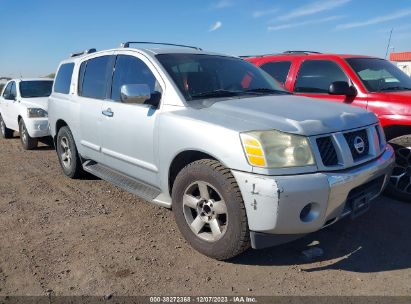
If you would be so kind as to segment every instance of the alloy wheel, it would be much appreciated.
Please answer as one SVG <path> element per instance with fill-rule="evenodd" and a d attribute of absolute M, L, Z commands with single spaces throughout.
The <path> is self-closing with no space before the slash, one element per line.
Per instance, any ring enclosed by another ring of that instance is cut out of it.
<path fill-rule="evenodd" d="M 60 141 L 61 153 L 61 159 L 62 163 L 65 168 L 69 168 L 71 167 L 72 159 L 72 154 L 67 137 L 62 137 Z"/>
<path fill-rule="evenodd" d="M 21 132 L 20 136 L 22 137 L 22 141 L 25 143 L 27 143 L 27 139 L 28 135 L 27 130 L 24 123 L 22 123 L 21 126 Z"/>
<path fill-rule="evenodd" d="M 0 118 L 0 125 L 1 131 L 3 135 L 4 136 L 6 132 L 6 127 L 4 122 L 2 118 Z"/>
<path fill-rule="evenodd" d="M 184 192 L 183 201 L 183 212 L 186 221 L 193 233 L 198 237 L 203 240 L 211 242 L 215 242 L 222 238 L 226 231 L 228 223 L 227 206 L 223 198 L 216 188 L 215 188 L 210 184 L 202 181 L 198 181 L 188 186 Z"/>
<path fill-rule="evenodd" d="M 390 180 L 391 185 L 398 191 L 402 193 L 411 194 L 411 147 L 402 147 L 395 150 L 396 159 L 396 163 Z"/>

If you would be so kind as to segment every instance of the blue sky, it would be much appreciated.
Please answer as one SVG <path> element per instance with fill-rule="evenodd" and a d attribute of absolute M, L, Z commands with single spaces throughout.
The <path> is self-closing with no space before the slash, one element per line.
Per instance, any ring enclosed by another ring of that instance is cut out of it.
<path fill-rule="evenodd" d="M 378 1 L 374 0 L 204 0 L 145 1 L 119 0 L 114 1 L 74 0 L 69 1 L 47 0 L 24 0 L 12 1 L 0 0 L 1 13 L 0 24 L 0 33 L 2 38 L 0 46 L 0 76 L 25 77 L 41 76 L 54 72 L 60 60 L 66 58 L 72 52 L 94 47 L 100 50 L 116 47 L 123 41 L 131 40 L 171 42 L 200 46 L 204 49 L 236 55 L 280 52 L 286 50 L 311 50 L 325 52 L 367 54 L 384 57 L 390 29 L 394 28 L 391 45 L 397 51 L 411 51 L 411 0 Z"/>

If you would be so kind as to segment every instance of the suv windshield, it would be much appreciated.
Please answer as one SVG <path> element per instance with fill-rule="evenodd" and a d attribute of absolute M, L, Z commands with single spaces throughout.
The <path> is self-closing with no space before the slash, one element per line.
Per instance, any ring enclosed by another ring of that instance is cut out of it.
<path fill-rule="evenodd" d="M 411 78 L 409 77 L 397 67 L 387 60 L 374 58 L 350 58 L 345 59 L 360 78 L 367 90 L 371 92 L 378 92 L 401 91 L 411 90 Z"/>
<path fill-rule="evenodd" d="M 43 80 L 45 81 L 24 81 L 20 82 L 20 94 L 22 98 L 30 98 L 43 97 L 47 97 L 51 95 L 52 87 L 53 85 L 53 81 L 47 80 Z"/>
<path fill-rule="evenodd" d="M 245 95 L 291 94 L 285 90 L 267 73 L 252 64 L 238 58 L 213 55 L 191 54 L 161 54 L 156 57 L 167 71 L 187 101 L 199 99 L 226 97 Z"/>

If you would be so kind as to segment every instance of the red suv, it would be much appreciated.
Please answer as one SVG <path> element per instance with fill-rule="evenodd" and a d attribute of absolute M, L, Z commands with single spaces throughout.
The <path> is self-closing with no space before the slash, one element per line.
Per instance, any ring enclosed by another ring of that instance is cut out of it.
<path fill-rule="evenodd" d="M 373 112 L 378 116 L 383 127 L 387 138 L 396 151 L 397 164 L 387 189 L 394 197 L 411 202 L 411 78 L 387 60 L 367 56 L 324 54 L 314 52 L 296 51 L 289 51 L 281 54 L 243 57 L 249 61 L 260 67 L 278 81 L 287 89 L 294 94 L 317 98 L 322 98 L 330 101 L 345 103 L 365 108 Z"/>

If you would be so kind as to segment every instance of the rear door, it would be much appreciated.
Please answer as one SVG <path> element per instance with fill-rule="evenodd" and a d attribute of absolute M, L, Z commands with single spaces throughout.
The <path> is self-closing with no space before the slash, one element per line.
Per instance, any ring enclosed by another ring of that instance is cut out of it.
<path fill-rule="evenodd" d="M 285 88 L 286 86 L 287 79 L 291 68 L 292 62 L 290 61 L 271 61 L 273 62 L 268 62 L 261 65 L 260 68 L 261 68 L 276 80 Z"/>
<path fill-rule="evenodd" d="M 80 109 L 79 119 L 80 129 L 80 143 L 82 147 L 82 155 L 84 158 L 91 159 L 97 162 L 102 162 L 101 150 L 103 133 L 102 130 L 103 117 L 102 112 L 103 101 L 108 97 L 112 74 L 115 56 L 109 54 L 96 57 L 83 62 L 80 67 L 78 90 Z"/>
<path fill-rule="evenodd" d="M 157 119 L 160 110 L 147 104 L 126 104 L 121 102 L 120 91 L 122 85 L 131 84 L 147 84 L 150 88 L 152 94 L 154 91 L 161 92 L 164 85 L 159 75 L 147 58 L 134 52 L 130 53 L 125 52 L 117 55 L 116 62 L 112 82 L 112 88 L 110 98 L 104 101 L 102 112 L 107 113 L 103 117 L 101 128 L 102 134 L 102 143 L 103 163 L 108 166 L 129 176 L 146 182 L 154 186 L 158 186 L 158 175 L 156 143 L 157 139 L 156 127 Z"/>
<path fill-rule="evenodd" d="M 329 94 L 329 88 L 332 83 L 338 81 L 345 81 L 352 85 L 353 85 L 350 79 L 339 65 L 338 63 L 332 60 L 320 59 L 308 59 L 301 62 L 292 90 L 297 95 L 301 95 L 314 98 L 325 99 L 331 101 L 350 104 L 359 106 L 366 107 L 366 102 L 362 102 L 354 96 L 338 95 L 333 95 Z"/>

